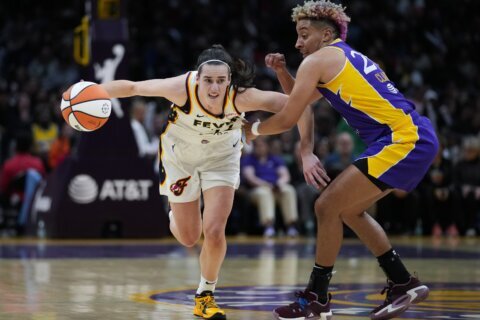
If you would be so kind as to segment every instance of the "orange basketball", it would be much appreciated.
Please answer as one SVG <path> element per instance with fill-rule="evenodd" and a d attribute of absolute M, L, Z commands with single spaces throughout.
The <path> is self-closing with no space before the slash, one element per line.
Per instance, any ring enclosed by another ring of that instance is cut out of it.
<path fill-rule="evenodd" d="M 83 81 L 73 85 L 62 95 L 61 110 L 63 116 L 65 120 L 70 126 L 79 131 L 95 131 L 104 125 L 107 121 L 111 113 L 112 105 L 108 93 L 99 85 L 93 82 Z"/>

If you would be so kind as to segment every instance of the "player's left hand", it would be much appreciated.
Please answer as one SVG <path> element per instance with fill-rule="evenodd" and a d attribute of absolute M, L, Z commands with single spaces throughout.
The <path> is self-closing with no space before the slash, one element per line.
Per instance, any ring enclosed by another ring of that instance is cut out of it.
<path fill-rule="evenodd" d="M 316 188 L 316 189 L 320 189 L 326 187 L 331 180 L 323 166 L 323 165 L 320 161 L 317 156 L 312 153 L 302 154 L 302 163 L 304 176 L 307 183 L 308 184 Z"/>

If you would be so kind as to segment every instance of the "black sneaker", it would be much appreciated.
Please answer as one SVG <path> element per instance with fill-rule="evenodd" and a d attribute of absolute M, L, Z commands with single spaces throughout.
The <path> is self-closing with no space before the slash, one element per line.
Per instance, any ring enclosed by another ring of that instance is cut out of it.
<path fill-rule="evenodd" d="M 374 309 L 370 314 L 370 318 L 376 320 L 381 320 L 390 319 L 396 317 L 407 310 L 411 306 L 419 303 L 423 301 L 428 297 L 429 291 L 428 287 L 424 285 L 415 277 L 411 276 L 410 280 L 404 284 L 396 284 L 387 280 L 388 286 L 383 289 L 381 293 L 382 295 L 386 292 L 386 298 L 383 304 Z"/>
<path fill-rule="evenodd" d="M 330 309 L 330 303 L 331 297 L 330 293 L 326 303 L 322 304 L 317 301 L 317 295 L 313 292 L 305 290 L 306 291 L 299 291 L 295 292 L 296 300 L 295 302 L 287 306 L 280 307 L 273 310 L 274 318 L 280 320 L 289 320 L 287 319 L 304 320 L 312 319 L 319 320 L 328 320 L 332 319 L 332 313 Z"/>

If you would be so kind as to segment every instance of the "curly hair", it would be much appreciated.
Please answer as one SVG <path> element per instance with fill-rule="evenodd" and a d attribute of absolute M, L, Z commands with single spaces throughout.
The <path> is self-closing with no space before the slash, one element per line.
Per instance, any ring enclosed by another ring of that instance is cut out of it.
<path fill-rule="evenodd" d="M 318 21 L 323 21 L 332 24 L 336 29 L 340 38 L 345 41 L 348 29 L 348 24 L 351 20 L 350 17 L 345 14 L 345 8 L 328 0 L 320 0 L 316 1 L 307 1 L 302 5 L 297 5 L 292 11 L 292 19 L 295 23 L 303 19 L 308 19 Z"/>
<path fill-rule="evenodd" d="M 254 66 L 251 64 L 238 58 L 233 58 L 225 49 L 222 45 L 216 44 L 211 47 L 203 51 L 199 56 L 197 60 L 196 68 L 200 74 L 205 61 L 208 64 L 218 65 L 225 63 L 229 66 L 232 79 L 231 84 L 240 92 L 244 91 L 247 88 L 254 87 L 255 71 Z"/>

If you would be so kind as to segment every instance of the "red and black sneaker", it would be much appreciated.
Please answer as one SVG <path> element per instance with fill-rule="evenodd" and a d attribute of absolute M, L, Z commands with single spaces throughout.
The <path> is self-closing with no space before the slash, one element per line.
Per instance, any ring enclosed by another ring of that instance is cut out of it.
<path fill-rule="evenodd" d="M 330 309 L 330 305 L 331 295 L 329 294 L 327 302 L 324 305 L 317 301 L 317 295 L 313 292 L 305 290 L 306 291 L 299 291 L 295 292 L 296 300 L 295 302 L 287 306 L 280 307 L 273 310 L 274 317 L 279 320 L 306 320 L 310 319 L 321 320 L 328 320 L 332 319 L 332 313 Z"/>
<path fill-rule="evenodd" d="M 415 277 L 411 276 L 409 281 L 404 284 L 396 284 L 387 280 L 388 286 L 383 289 L 381 293 L 382 295 L 386 292 L 386 298 L 383 304 L 374 309 L 370 314 L 370 318 L 376 320 L 384 320 L 396 317 L 407 310 L 411 306 L 419 303 L 423 301 L 428 297 L 429 291 L 428 287 L 424 285 Z"/>

